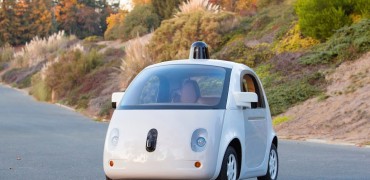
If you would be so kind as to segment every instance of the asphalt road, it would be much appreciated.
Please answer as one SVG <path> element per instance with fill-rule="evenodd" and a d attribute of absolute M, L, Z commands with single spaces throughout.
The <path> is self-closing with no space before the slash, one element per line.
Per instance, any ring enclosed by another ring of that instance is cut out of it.
<path fill-rule="evenodd" d="M 29 179 L 77 179 L 105 179 L 102 164 L 103 145 L 106 131 L 108 124 L 93 121 L 77 113 L 58 106 L 35 101 L 32 97 L 13 89 L 0 85 L 0 180 L 14 179 L 18 180 Z M 352 146 L 332 145 L 295 141 L 280 140 L 278 148 L 280 163 L 279 179 L 287 180 L 316 179 L 370 179 L 370 148 L 361 148 Z"/>

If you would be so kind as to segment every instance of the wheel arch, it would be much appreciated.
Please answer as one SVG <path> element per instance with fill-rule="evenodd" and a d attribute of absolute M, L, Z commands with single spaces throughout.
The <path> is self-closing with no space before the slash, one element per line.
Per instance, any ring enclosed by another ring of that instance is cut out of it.
<path fill-rule="evenodd" d="M 228 147 L 230 146 L 234 148 L 237 154 L 238 158 L 237 161 L 238 159 L 238 176 L 239 178 L 240 174 L 242 163 L 242 157 L 243 159 L 242 153 L 242 149 L 240 141 L 238 138 L 234 138 L 229 144 Z"/>
<path fill-rule="evenodd" d="M 230 147 L 230 146 L 234 148 L 237 154 L 238 158 L 238 176 L 239 178 L 242 164 L 242 157 L 243 159 L 242 152 L 242 146 L 240 141 L 238 137 L 233 137 L 229 142 L 223 149 L 222 147 L 222 156 L 219 158 L 221 158 L 221 162 L 216 169 L 216 171 L 213 179 L 214 179 L 218 176 L 221 171 L 222 161 L 228 147 Z"/>
<path fill-rule="evenodd" d="M 272 145 L 273 143 L 277 149 L 278 147 L 278 140 L 277 136 L 274 136 L 272 141 Z"/>

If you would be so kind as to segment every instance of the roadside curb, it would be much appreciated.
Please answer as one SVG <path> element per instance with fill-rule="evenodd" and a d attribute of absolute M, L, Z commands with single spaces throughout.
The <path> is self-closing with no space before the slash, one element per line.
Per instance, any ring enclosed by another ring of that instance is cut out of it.
<path fill-rule="evenodd" d="M 59 103 L 54 103 L 54 104 L 63 108 L 76 112 L 76 109 L 73 108 Z M 53 104 L 53 103 L 52 103 L 52 104 Z"/>
<path fill-rule="evenodd" d="M 30 95 L 28 91 L 24 89 L 19 89 L 11 86 L 11 85 L 3 83 L 4 82 L 0 82 L 0 85 L 5 86 L 5 87 L 13 89 L 19 92 L 23 93 L 27 95 Z"/>
<path fill-rule="evenodd" d="M 332 141 L 324 139 L 304 139 L 306 138 L 298 139 L 290 138 L 286 136 L 278 136 L 279 139 L 290 140 L 294 141 L 307 142 L 322 144 L 334 145 L 349 146 L 353 146 L 361 148 L 370 148 L 370 145 L 364 145 L 352 143 L 336 141 Z"/>

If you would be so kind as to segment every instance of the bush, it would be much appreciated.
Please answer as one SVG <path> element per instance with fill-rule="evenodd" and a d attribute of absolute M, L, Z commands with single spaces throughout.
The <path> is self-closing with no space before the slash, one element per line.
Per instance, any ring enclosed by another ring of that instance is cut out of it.
<path fill-rule="evenodd" d="M 158 27 L 160 23 L 158 15 L 154 13 L 154 9 L 152 5 L 138 5 L 140 6 L 135 6 L 133 10 L 125 17 L 124 23 L 122 31 L 124 32 L 125 38 L 126 39 L 131 39 L 137 37 L 138 35 L 141 36 L 148 33 Z"/>
<path fill-rule="evenodd" d="M 7 44 L 2 47 L 0 49 L 0 71 L 3 71 L 1 70 L 5 69 L 7 63 L 12 60 L 14 55 L 14 51 L 13 46 L 12 48 L 9 44 Z"/>
<path fill-rule="evenodd" d="M 328 1 L 318 0 L 298 0 L 295 5 L 295 9 L 297 14 L 299 18 L 299 25 L 304 35 L 308 36 L 324 41 L 332 35 L 338 29 L 346 25 L 351 24 L 351 20 L 349 16 L 353 13 L 353 6 L 355 1 L 347 0 L 332 0 Z"/>
<path fill-rule="evenodd" d="M 103 103 L 99 112 L 99 116 L 105 117 L 109 117 L 111 115 L 112 111 L 112 105 L 110 100 L 107 100 L 104 104 Z"/>
<path fill-rule="evenodd" d="M 276 45 L 275 49 L 276 49 L 278 53 L 287 52 L 285 51 L 292 52 L 299 51 L 307 49 L 321 42 L 319 42 L 319 41 L 310 37 L 304 37 L 301 33 L 300 28 L 298 24 L 296 24 L 287 32 L 283 38 L 283 39 L 276 43 Z"/>
<path fill-rule="evenodd" d="M 336 31 L 336 33 L 326 42 L 318 46 L 309 53 L 304 56 L 300 59 L 300 62 L 307 65 L 318 64 L 324 64 L 332 62 L 335 60 L 343 61 L 357 58 L 359 55 L 370 50 L 370 19 L 364 19 L 358 23 L 353 24 L 353 25 L 348 27 L 344 27 Z"/>
<path fill-rule="evenodd" d="M 42 101 L 50 101 L 51 99 L 51 91 L 50 89 L 42 78 L 40 73 L 38 73 L 33 76 L 32 75 L 31 83 L 32 85 L 30 90 L 30 94 L 34 96 L 37 100 Z"/>
<path fill-rule="evenodd" d="M 361 15 L 362 18 L 370 18 L 370 4 L 368 0 L 353 0 L 354 5 L 355 3 L 354 8 L 355 12 L 353 13 Z"/>
<path fill-rule="evenodd" d="M 67 52 L 61 55 L 59 59 L 48 67 L 45 71 L 45 81 L 47 85 L 53 92 L 57 98 L 61 98 L 66 97 L 70 93 L 76 88 L 81 84 L 84 76 L 102 64 L 102 56 L 96 51 L 98 50 L 93 49 L 88 53 L 84 53 L 78 50 L 74 51 Z"/>
<path fill-rule="evenodd" d="M 302 80 L 297 80 L 289 82 L 283 83 L 272 88 L 270 88 L 266 89 L 266 92 L 268 100 L 272 115 L 276 115 L 285 112 L 288 108 L 297 103 L 300 102 L 304 101 L 313 96 L 318 94 L 321 90 L 314 86 L 308 83 L 308 80 L 304 79 Z"/>
<path fill-rule="evenodd" d="M 244 38 L 236 38 L 235 40 L 231 41 L 227 44 L 226 43 L 226 48 L 224 48 L 219 52 L 214 55 L 218 57 L 217 58 L 217 59 L 221 59 L 233 61 L 244 64 L 250 67 L 254 67 L 258 64 L 264 62 L 268 60 L 272 57 L 273 53 L 269 44 L 265 43 L 262 43 L 249 47 L 244 43 Z"/>
<path fill-rule="evenodd" d="M 233 14 L 224 12 L 219 13 L 215 13 L 204 11 L 201 11 L 190 14 L 183 14 L 175 18 L 163 21 L 160 27 L 155 31 L 152 39 L 149 44 L 149 49 L 156 61 L 164 61 L 174 59 L 181 59 L 188 58 L 190 45 L 195 41 L 205 41 L 209 46 L 210 53 L 214 52 L 214 49 L 218 49 L 222 43 L 222 35 L 230 31 L 234 28 L 237 21 Z"/>
<path fill-rule="evenodd" d="M 128 13 L 127 11 L 119 11 L 119 12 L 115 14 L 111 14 L 106 20 L 107 24 L 107 29 L 104 33 L 104 38 L 107 40 L 123 39 L 124 38 L 124 34 L 122 30 L 124 26 L 124 22 L 125 18 Z"/>
<path fill-rule="evenodd" d="M 85 42 L 96 42 L 104 40 L 103 39 L 103 37 L 99 36 L 94 36 L 96 35 L 92 36 L 89 36 L 84 39 Z"/>

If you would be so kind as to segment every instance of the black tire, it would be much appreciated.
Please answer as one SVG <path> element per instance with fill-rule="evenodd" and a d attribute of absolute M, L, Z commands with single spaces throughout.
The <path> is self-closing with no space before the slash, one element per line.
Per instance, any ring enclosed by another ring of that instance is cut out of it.
<path fill-rule="evenodd" d="M 113 180 L 111 179 L 107 176 L 106 175 L 106 180 Z"/>
<path fill-rule="evenodd" d="M 233 171 L 229 171 L 232 172 L 233 172 L 231 176 L 232 176 L 231 180 L 237 180 L 239 176 L 239 163 L 237 154 L 234 148 L 230 146 L 229 146 L 226 151 L 224 156 L 220 173 L 218 177 L 217 176 L 217 180 L 228 180 L 228 164 L 231 163 L 229 167 L 233 167 Z"/>
<path fill-rule="evenodd" d="M 276 180 L 278 176 L 279 164 L 278 154 L 276 146 L 273 144 L 272 143 L 271 148 L 269 154 L 269 155 L 268 167 L 266 175 L 259 177 L 258 176 L 258 180 Z M 275 159 L 275 161 L 273 160 L 271 159 Z M 271 169 L 272 168 L 274 169 Z"/>

